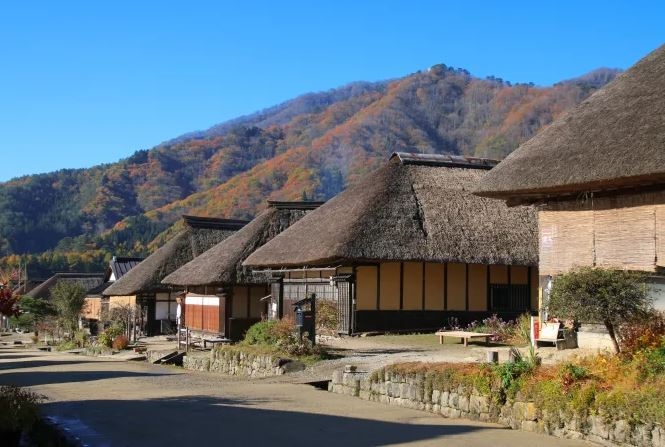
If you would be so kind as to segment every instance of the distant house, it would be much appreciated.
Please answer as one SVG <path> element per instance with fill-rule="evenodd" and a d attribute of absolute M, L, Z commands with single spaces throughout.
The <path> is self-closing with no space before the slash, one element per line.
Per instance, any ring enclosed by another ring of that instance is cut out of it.
<path fill-rule="evenodd" d="M 270 277 L 254 273 L 242 265 L 243 261 L 254 251 L 303 217 L 307 213 L 321 205 L 321 202 L 284 202 L 268 201 L 268 208 L 243 228 L 164 278 L 162 283 L 186 287 L 187 293 L 185 300 L 185 325 L 191 330 L 212 334 L 218 334 L 233 340 L 240 340 L 248 327 L 257 322 L 267 313 L 267 302 L 261 300 L 270 294 Z"/>
<path fill-rule="evenodd" d="M 51 289 L 59 282 L 69 282 L 78 284 L 86 293 L 103 283 L 104 277 L 104 273 L 55 273 L 54 275 L 43 282 L 39 285 L 28 292 L 26 296 L 48 300 L 51 300 Z"/>
<path fill-rule="evenodd" d="M 168 275 L 243 227 L 247 222 L 242 220 L 187 216 L 183 216 L 184 229 L 178 233 L 165 244 L 105 289 L 102 294 L 109 297 L 109 307 L 120 306 L 140 306 L 145 319 L 142 325 L 143 332 L 148 335 L 155 335 L 171 329 L 176 317 L 176 291 L 160 282 Z"/>
<path fill-rule="evenodd" d="M 276 318 L 293 313 L 291 304 L 313 293 L 320 299 L 334 300 L 338 307 L 339 333 L 440 328 L 454 318 L 462 323 L 496 314 L 508 319 L 537 309 L 537 231 L 535 211 L 528 207 L 510 209 L 501 201 L 477 197 L 470 192 L 497 162 L 483 159 L 454 156 L 394 153 L 387 164 L 355 187 L 346 190 L 306 216 L 250 255 L 243 264 L 274 275 L 271 292 Z"/>
<path fill-rule="evenodd" d="M 626 72 L 520 147 L 489 173 L 478 186 L 477 193 L 483 196 L 504 199 L 509 205 L 534 204 L 539 205 L 540 276 L 544 292 L 550 278 L 579 266 L 607 267 L 648 272 L 652 275 L 653 293 L 661 308 L 665 306 L 665 45 L 644 58 Z"/>
<path fill-rule="evenodd" d="M 143 260 L 143 258 L 135 257 L 114 257 L 110 261 L 105 272 L 103 282 L 99 285 L 88 291 L 85 299 L 86 304 L 81 315 L 85 325 L 89 327 L 93 333 L 97 331 L 97 324 L 101 318 L 104 309 L 108 310 L 109 302 L 108 297 L 103 297 L 102 292 L 117 280 Z"/>

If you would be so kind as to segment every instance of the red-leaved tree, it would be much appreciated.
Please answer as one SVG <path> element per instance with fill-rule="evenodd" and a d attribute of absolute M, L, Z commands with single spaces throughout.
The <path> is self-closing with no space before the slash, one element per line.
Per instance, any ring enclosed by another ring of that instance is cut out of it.
<path fill-rule="evenodd" d="M 13 276 L 12 273 L 5 272 L 0 270 L 0 314 L 7 316 L 7 317 L 19 315 L 18 298 L 13 296 L 12 291 L 12 286 L 11 281 Z"/>

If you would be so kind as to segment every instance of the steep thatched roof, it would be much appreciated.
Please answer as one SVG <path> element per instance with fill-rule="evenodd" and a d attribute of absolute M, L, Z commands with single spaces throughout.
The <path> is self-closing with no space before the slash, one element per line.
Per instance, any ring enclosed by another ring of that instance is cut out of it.
<path fill-rule="evenodd" d="M 566 115 L 541 131 L 511 154 L 485 177 L 476 192 L 484 196 L 510 199 L 514 203 L 534 201 L 549 197 L 576 194 L 607 189 L 628 188 L 665 183 L 665 45 L 647 56 L 604 88 L 595 93 Z"/>
<path fill-rule="evenodd" d="M 215 284 L 232 283 L 240 284 L 261 281 L 250 270 L 242 266 L 242 262 L 254 251 L 299 220 L 308 212 L 320 206 L 322 202 L 274 202 L 270 201 L 269 207 L 242 229 L 205 252 L 164 278 L 163 283 L 168 284 L 187 286 L 211 285 Z"/>
<path fill-rule="evenodd" d="M 113 256 L 109 263 L 109 265 L 106 269 L 103 283 L 87 291 L 87 297 L 92 298 L 101 297 L 104 291 L 115 281 L 122 277 L 126 273 L 141 262 L 142 262 L 144 258 L 136 257 L 119 257 Z"/>
<path fill-rule="evenodd" d="M 70 282 L 79 284 L 86 293 L 103 283 L 104 277 L 104 273 L 57 273 L 27 293 L 26 295 L 37 298 L 50 299 L 50 290 L 60 281 Z"/>
<path fill-rule="evenodd" d="M 236 220 L 183 216 L 185 223 L 185 229 L 176 235 L 164 245 L 109 286 L 102 294 L 109 296 L 119 296 L 153 292 L 167 288 L 160 283 L 163 278 L 244 226 L 248 222 Z"/>
<path fill-rule="evenodd" d="M 477 197 L 470 192 L 494 163 L 479 163 L 477 159 L 426 157 L 414 157 L 408 154 L 393 154 L 392 160 L 356 187 L 348 189 L 305 217 L 249 256 L 243 265 L 276 267 L 327 265 L 365 261 L 388 260 L 530 265 L 537 265 L 537 227 L 535 211 L 528 207 L 509 208 L 501 201 Z"/>

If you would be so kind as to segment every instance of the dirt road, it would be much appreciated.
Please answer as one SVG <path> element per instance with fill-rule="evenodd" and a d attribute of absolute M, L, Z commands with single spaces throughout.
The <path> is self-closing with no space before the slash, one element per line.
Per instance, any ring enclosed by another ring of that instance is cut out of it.
<path fill-rule="evenodd" d="M 79 434 L 83 442 L 91 446 L 167 446 L 176 445 L 209 446 L 283 445 L 296 446 L 377 446 L 381 445 L 458 446 L 579 446 L 588 444 L 504 429 L 493 425 L 444 418 L 413 410 L 399 408 L 328 393 L 306 385 L 237 379 L 213 374 L 187 371 L 178 368 L 36 351 L 25 348 L 0 347 L 0 384 L 14 384 L 30 386 L 49 397 L 44 412 L 58 418 Z"/>

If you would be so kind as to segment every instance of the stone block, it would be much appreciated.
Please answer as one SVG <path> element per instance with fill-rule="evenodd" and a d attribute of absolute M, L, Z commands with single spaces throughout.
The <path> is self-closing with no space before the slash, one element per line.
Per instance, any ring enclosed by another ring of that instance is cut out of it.
<path fill-rule="evenodd" d="M 663 428 L 659 426 L 655 426 L 651 432 L 652 445 L 655 446 L 661 447 L 661 446 L 665 447 L 665 430 L 663 430 Z"/>
<path fill-rule="evenodd" d="M 623 443 L 629 440 L 631 431 L 630 425 L 627 421 L 623 420 L 617 420 L 614 424 L 609 434 L 609 439 L 614 442 L 619 443 Z"/>
<path fill-rule="evenodd" d="M 603 418 L 599 416 L 591 416 L 588 418 L 590 429 L 590 434 L 595 436 L 601 439 L 605 440 L 609 439 L 609 429 Z"/>
<path fill-rule="evenodd" d="M 458 400 L 458 409 L 464 412 L 469 412 L 469 411 L 470 403 L 469 405 L 470 400 L 469 397 L 465 396 L 460 396 Z"/>

